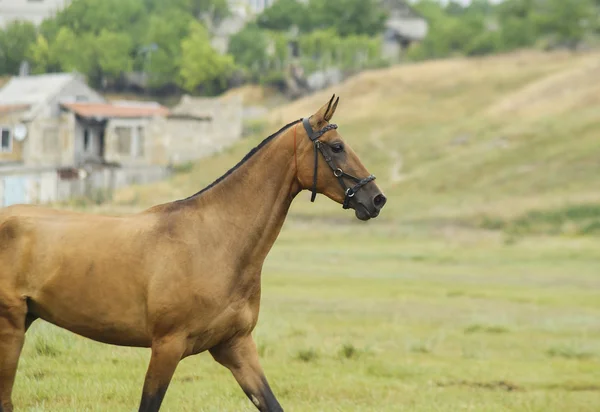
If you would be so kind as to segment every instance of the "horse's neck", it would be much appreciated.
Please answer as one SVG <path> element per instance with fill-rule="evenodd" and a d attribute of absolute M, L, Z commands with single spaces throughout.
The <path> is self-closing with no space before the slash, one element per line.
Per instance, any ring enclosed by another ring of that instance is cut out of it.
<path fill-rule="evenodd" d="M 199 212 L 204 213 L 208 211 L 212 221 L 219 226 L 219 231 L 227 240 L 226 245 L 239 260 L 261 266 L 277 237 L 285 220 L 293 198 L 299 191 L 294 163 L 294 142 L 288 131 L 281 135 L 276 137 L 251 157 L 230 175 L 214 187 L 197 197 L 196 202 Z"/>

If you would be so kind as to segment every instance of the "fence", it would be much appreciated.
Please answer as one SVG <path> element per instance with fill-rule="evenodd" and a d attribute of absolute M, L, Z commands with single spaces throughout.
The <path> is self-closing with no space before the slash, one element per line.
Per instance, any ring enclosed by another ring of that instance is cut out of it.
<path fill-rule="evenodd" d="M 104 166 L 88 169 L 65 168 L 61 169 L 36 167 L 28 168 L 24 167 L 4 168 L 0 170 L 0 200 L 3 207 L 15 204 L 39 204 L 57 202 L 76 197 L 95 197 L 99 195 L 110 197 L 115 189 L 134 184 L 142 184 L 149 183 L 166 178 L 170 173 L 168 168 L 160 166 L 145 166 L 121 168 Z"/>

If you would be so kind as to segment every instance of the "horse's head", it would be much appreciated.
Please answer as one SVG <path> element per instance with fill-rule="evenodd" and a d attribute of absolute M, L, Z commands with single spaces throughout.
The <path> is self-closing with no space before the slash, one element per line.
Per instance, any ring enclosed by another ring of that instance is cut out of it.
<path fill-rule="evenodd" d="M 347 208 L 351 208 L 355 210 L 356 217 L 361 220 L 367 220 L 378 216 L 380 211 L 386 203 L 386 198 L 374 181 L 375 177 L 369 173 L 353 150 L 346 144 L 337 130 L 337 125 L 329 123 L 335 113 L 339 100 L 334 97 L 314 114 L 308 118 L 303 119 L 301 124 L 296 125 L 298 138 L 297 147 L 297 169 L 298 179 L 303 189 L 313 190 L 313 202 L 317 192 L 323 194 Z"/>

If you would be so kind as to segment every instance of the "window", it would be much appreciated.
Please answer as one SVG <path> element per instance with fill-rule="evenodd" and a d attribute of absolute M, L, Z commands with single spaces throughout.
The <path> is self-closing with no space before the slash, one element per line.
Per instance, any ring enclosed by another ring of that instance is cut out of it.
<path fill-rule="evenodd" d="M 1 151 L 4 152 L 11 152 L 12 150 L 12 139 L 11 130 L 8 128 L 0 128 L 1 138 Z"/>
<path fill-rule="evenodd" d="M 145 133 L 144 127 L 140 126 L 137 129 L 137 136 L 135 149 L 134 154 L 135 157 L 144 157 Z"/>
<path fill-rule="evenodd" d="M 124 155 L 131 155 L 132 127 L 115 127 L 115 133 L 117 136 L 117 153 Z"/>
<path fill-rule="evenodd" d="M 84 131 L 84 135 L 83 148 L 84 152 L 87 152 L 89 150 L 90 144 L 90 132 L 88 128 L 85 128 Z"/>

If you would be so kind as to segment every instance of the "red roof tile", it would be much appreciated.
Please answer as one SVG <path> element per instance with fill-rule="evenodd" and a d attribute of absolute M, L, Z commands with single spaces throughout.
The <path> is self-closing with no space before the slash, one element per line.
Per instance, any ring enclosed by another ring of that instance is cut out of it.
<path fill-rule="evenodd" d="M 26 104 L 12 104 L 10 105 L 0 105 L 0 114 L 5 114 L 15 112 L 24 111 L 29 109 L 30 105 Z"/>
<path fill-rule="evenodd" d="M 135 118 L 142 117 L 167 116 L 170 112 L 168 108 L 160 105 L 117 105 L 109 103 L 63 103 L 62 106 L 83 117 L 92 118 Z"/>

